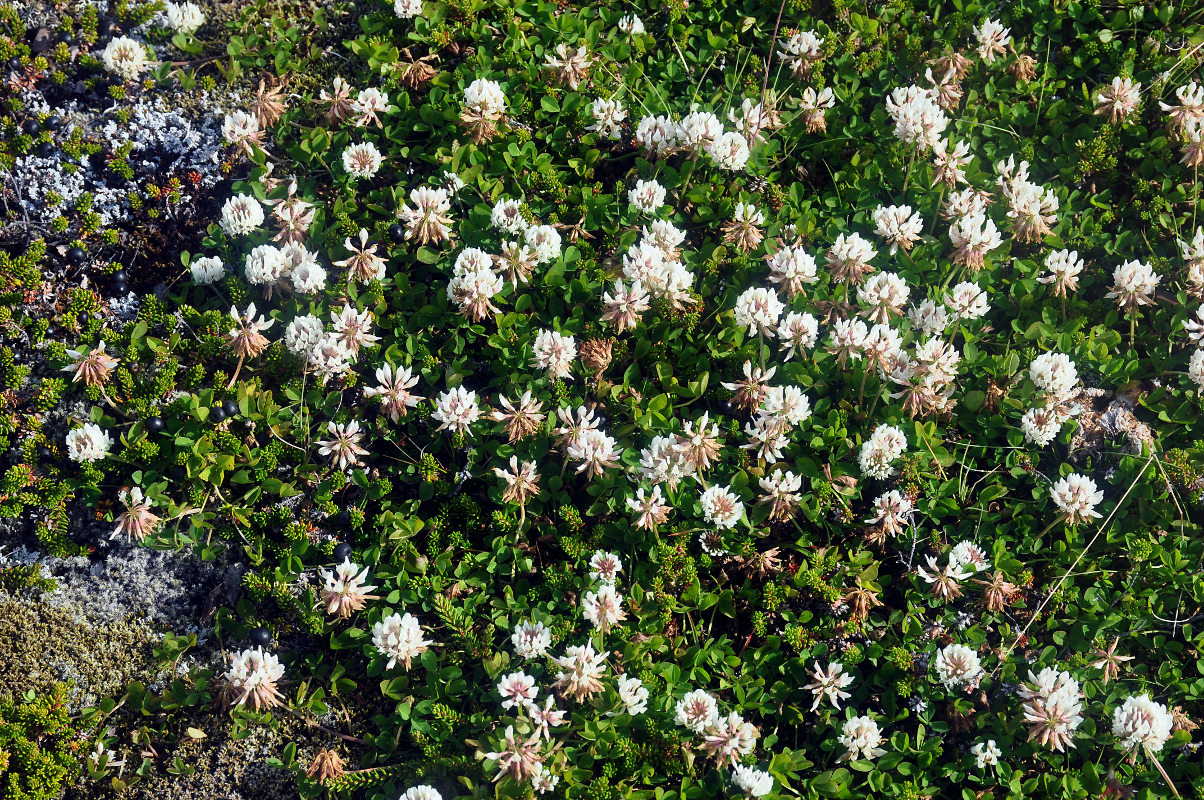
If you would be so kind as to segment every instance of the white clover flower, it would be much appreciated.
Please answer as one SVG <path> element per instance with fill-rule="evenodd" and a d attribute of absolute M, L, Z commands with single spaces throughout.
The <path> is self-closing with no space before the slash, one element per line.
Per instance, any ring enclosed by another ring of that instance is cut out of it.
<path fill-rule="evenodd" d="M 328 422 L 326 426 L 331 439 L 317 442 L 319 455 L 331 457 L 334 464 L 341 470 L 345 470 L 351 467 L 359 466 L 359 456 L 368 454 L 359 444 L 364 434 L 359 431 L 359 422 L 354 420 L 347 423 Z"/>
<path fill-rule="evenodd" d="M 771 773 L 742 765 L 734 765 L 732 773 L 732 778 L 734 785 L 750 798 L 762 797 L 772 791 L 774 783 Z"/>
<path fill-rule="evenodd" d="M 222 676 L 225 682 L 222 694 L 231 705 L 242 705 L 249 700 L 256 711 L 263 710 L 279 704 L 284 700 L 276 684 L 283 678 L 285 670 L 275 655 L 264 651 L 260 648 L 244 650 L 232 658 L 231 666 Z"/>
<path fill-rule="evenodd" d="M 883 479 L 895 473 L 891 463 L 905 452 L 907 444 L 906 436 L 900 428 L 882 423 L 875 430 L 869 439 L 863 443 L 859 456 L 860 468 L 869 477 Z"/>
<path fill-rule="evenodd" d="M 1073 737 L 1083 721 L 1080 686 L 1069 673 L 1052 668 L 1044 668 L 1038 676 L 1029 671 L 1030 686 L 1025 684 L 1017 692 L 1024 701 L 1023 708 L 1026 722 L 1030 725 L 1029 740 L 1062 753 L 1067 747 L 1074 748 Z"/>
<path fill-rule="evenodd" d="M 802 294 L 804 285 L 816 283 L 818 279 L 815 259 L 801 247 L 786 245 L 765 258 L 770 268 L 769 280 L 785 289 L 788 298 L 793 298 Z"/>
<path fill-rule="evenodd" d="M 270 244 L 262 244 L 252 249 L 245 258 L 244 265 L 244 277 L 249 284 L 259 286 L 272 287 L 288 276 L 291 270 L 291 264 L 282 249 Z"/>
<path fill-rule="evenodd" d="M 237 146 L 249 155 L 253 150 L 254 145 L 259 145 L 262 135 L 257 117 L 242 110 L 237 110 L 225 115 L 221 129 L 223 140 L 232 145 Z"/>
<path fill-rule="evenodd" d="M 908 318 L 912 325 L 921 333 L 928 336 L 934 336 L 943 333 L 952 322 L 952 318 L 943 304 L 939 304 L 929 299 L 925 299 L 917 306 L 912 306 L 908 312 Z"/>
<path fill-rule="evenodd" d="M 987 766 L 993 766 L 999 764 L 999 758 L 1002 754 L 995 741 L 992 739 L 985 742 L 979 742 L 974 744 L 971 749 L 972 754 L 974 755 L 979 769 L 983 769 Z"/>
<path fill-rule="evenodd" d="M 176 32 L 187 34 L 194 33 L 205 22 L 205 16 L 200 7 L 195 3 L 186 1 L 181 3 L 167 2 L 165 11 L 169 26 Z"/>
<path fill-rule="evenodd" d="M 546 370 L 550 379 L 569 378 L 573 361 L 577 355 L 577 348 L 574 337 L 550 330 L 542 330 L 536 336 L 534 343 L 534 356 L 531 365 L 536 368 Z"/>
<path fill-rule="evenodd" d="M 1196 349 L 1190 358 L 1188 368 L 1188 376 L 1199 388 L 1204 389 L 1204 349 Z"/>
<path fill-rule="evenodd" d="M 957 217 L 949 227 L 949 236 L 954 248 L 953 260 L 955 264 L 967 266 L 973 273 L 984 268 L 986 254 L 1002 245 L 1002 239 L 993 221 L 986 217 L 984 211 L 972 211 Z"/>
<path fill-rule="evenodd" d="M 592 103 L 591 112 L 594 122 L 586 127 L 587 131 L 596 132 L 612 140 L 616 140 L 621 137 L 622 125 L 627 117 L 627 112 L 621 101 L 598 98 Z"/>
<path fill-rule="evenodd" d="M 857 716 L 846 721 L 842 727 L 842 732 L 838 739 L 839 743 L 846 748 L 846 752 L 838 760 L 844 761 L 871 760 L 886 753 L 886 750 L 880 747 L 883 741 L 878 724 L 871 718 L 867 716 Z"/>
<path fill-rule="evenodd" d="M 974 282 L 963 282 L 954 286 L 950 294 L 945 297 L 945 304 L 959 320 L 975 320 L 981 318 L 988 312 L 990 307 L 986 293 Z"/>
<path fill-rule="evenodd" d="M 649 690 L 642 683 L 640 679 L 625 675 L 618 677 L 618 694 L 625 707 L 625 713 L 634 716 L 644 713 L 647 709 L 647 703 L 649 695 Z"/>
<path fill-rule="evenodd" d="M 684 726 L 696 734 L 700 734 L 708 728 L 718 724 L 719 718 L 718 704 L 714 696 L 701 689 L 696 689 L 686 694 L 675 706 L 675 723 Z"/>
<path fill-rule="evenodd" d="M 1120 740 L 1118 744 L 1123 751 L 1135 751 L 1139 749 L 1152 756 L 1160 751 L 1171 735 L 1173 720 L 1165 705 L 1152 701 L 1147 694 L 1129 697 L 1113 711 L 1112 726 L 1113 734 Z"/>
<path fill-rule="evenodd" d="M 370 574 L 368 568 L 353 564 L 349 558 L 335 568 L 334 572 L 324 569 L 318 571 L 323 583 L 320 596 L 328 614 L 334 614 L 343 618 L 349 617 L 352 613 L 362 610 L 370 596 L 367 594 L 377 587 L 367 584 Z"/>
<path fill-rule="evenodd" d="M 683 117 L 678 124 L 680 146 L 691 152 L 697 152 L 702 146 L 710 144 L 723 133 L 723 126 L 721 121 L 713 112 L 693 111 Z"/>
<path fill-rule="evenodd" d="M 822 46 L 826 40 L 813 31 L 808 30 L 795 32 L 782 44 L 778 54 L 786 65 L 790 68 L 794 77 L 799 78 L 809 77 L 812 68 L 822 57 Z"/>
<path fill-rule="evenodd" d="M 1097 490 L 1095 482 L 1088 477 L 1074 472 L 1056 481 L 1051 489 L 1051 497 L 1059 509 L 1063 513 L 1068 524 L 1084 522 L 1093 517 L 1098 518 L 1103 515 L 1093 509 L 1103 500 L 1103 492 Z"/>
<path fill-rule="evenodd" d="M 69 458 L 78 462 L 93 462 L 103 459 L 109 454 L 113 441 L 107 432 L 94 423 L 89 422 L 78 428 L 71 430 L 66 437 L 66 445 Z"/>
<path fill-rule="evenodd" d="M 370 178 L 378 172 L 382 163 L 382 158 L 381 154 L 374 144 L 369 142 L 350 145 L 342 154 L 342 161 L 344 169 L 351 175 L 358 178 Z"/>
<path fill-rule="evenodd" d="M 542 658 L 547 652 L 552 642 L 550 629 L 541 622 L 528 620 L 521 623 L 515 628 L 511 636 L 511 641 L 516 653 L 520 658 L 529 659 Z"/>
<path fill-rule="evenodd" d="M 784 360 L 788 361 L 795 355 L 803 356 L 808 351 L 815 347 L 818 337 L 818 321 L 812 314 L 790 311 L 782 318 L 776 334 L 781 341 L 780 349 L 786 354 Z"/>
<path fill-rule="evenodd" d="M 264 212 L 261 204 L 251 195 L 239 194 L 232 197 L 226 201 L 221 210 L 220 227 L 230 236 L 240 236 L 248 234 L 259 228 L 264 223 Z"/>
<path fill-rule="evenodd" d="M 1108 117 L 1108 121 L 1112 124 L 1122 123 L 1134 114 L 1140 104 L 1141 89 L 1142 83 L 1134 82 L 1131 77 L 1115 76 L 1111 83 L 1102 88 L 1094 97 L 1095 108 L 1094 114 Z"/>
<path fill-rule="evenodd" d="M 923 220 L 919 212 L 913 212 L 912 208 L 906 205 L 900 206 L 879 206 L 871 215 L 875 223 L 875 233 L 885 239 L 890 246 L 890 252 L 893 256 L 900 248 L 907 252 L 919 241 L 923 230 Z"/>
<path fill-rule="evenodd" d="M 629 35 L 640 35 L 645 33 L 645 27 L 641 19 L 638 15 L 628 14 L 621 17 L 617 24 L 618 29 L 625 34 Z"/>
<path fill-rule="evenodd" d="M 978 27 L 972 30 L 977 41 L 979 57 L 989 64 L 993 64 L 998 56 L 1005 55 L 1007 45 L 1011 42 L 1010 29 L 1004 27 L 998 21 L 987 18 Z"/>
<path fill-rule="evenodd" d="M 588 641 L 584 646 L 569 646 L 561 658 L 552 658 L 553 663 L 561 669 L 556 675 L 555 687 L 564 696 L 580 703 L 587 700 L 604 689 L 601 679 L 606 673 L 605 652 L 600 653 L 594 650 L 592 641 Z"/>
<path fill-rule="evenodd" d="M 320 342 L 324 334 L 324 325 L 321 319 L 312 315 L 303 315 L 293 319 L 286 328 L 284 335 L 284 342 L 287 349 L 295 355 L 307 357 Z"/>
<path fill-rule="evenodd" d="M 615 585 L 619 574 L 623 570 L 621 558 L 613 553 L 598 550 L 592 555 L 589 563 L 591 568 L 590 575 L 591 580 L 604 584 Z"/>
<path fill-rule="evenodd" d="M 744 507 L 738 496 L 733 493 L 729 488 L 717 485 L 710 487 L 703 492 L 699 499 L 703 509 L 704 519 L 722 529 L 728 529 L 734 527 L 740 520 L 744 511 Z"/>
<path fill-rule="evenodd" d="M 1105 297 L 1116 299 L 1118 305 L 1123 311 L 1132 312 L 1141 306 L 1154 303 L 1154 293 L 1162 277 L 1156 273 L 1149 264 L 1131 259 L 1116 267 L 1113 274 L 1113 285 Z"/>
<path fill-rule="evenodd" d="M 1046 257 L 1044 264 L 1047 271 L 1037 278 L 1040 283 L 1053 286 L 1053 293 L 1055 297 L 1065 297 L 1068 293 L 1078 290 L 1078 277 L 1084 266 L 1077 252 L 1063 249 L 1049 253 Z"/>
<path fill-rule="evenodd" d="M 514 235 L 525 231 L 528 225 L 521 208 L 521 203 L 517 200 L 506 198 L 501 198 L 495 204 L 490 217 L 490 224 L 497 230 Z"/>
<path fill-rule="evenodd" d="M 969 153 L 969 146 L 967 142 L 958 142 L 955 146 L 951 141 L 940 140 L 933 147 L 933 164 L 934 168 L 933 185 L 944 184 L 947 188 L 952 189 L 960 183 L 966 183 L 967 179 L 964 168 L 975 157 Z"/>
<path fill-rule="evenodd" d="M 893 273 L 879 272 L 871 277 L 858 288 L 857 296 L 859 304 L 866 307 L 865 314 L 871 322 L 884 323 L 892 316 L 900 315 L 910 296 L 910 289 L 902 277 Z"/>
<path fill-rule="evenodd" d="M 874 507 L 875 516 L 865 521 L 874 524 L 881 524 L 885 535 L 889 536 L 898 534 L 902 532 L 909 516 L 913 510 L 913 505 L 911 499 L 896 490 L 891 490 L 875 498 Z"/>
<path fill-rule="evenodd" d="M 399 800 L 443 800 L 441 794 L 433 787 L 429 785 L 418 785 L 408 789 L 400 796 Z"/>
<path fill-rule="evenodd" d="M 844 283 L 860 284 L 866 275 L 875 270 L 869 263 L 878 253 L 868 241 L 856 233 L 849 235 L 841 233 L 829 249 L 826 258 L 827 265 L 832 274 L 833 280 Z"/>
<path fill-rule="evenodd" d="M 535 678 L 520 671 L 502 676 L 498 682 L 496 688 L 502 699 L 501 705 L 503 709 L 515 708 L 524 709 L 534 705 L 538 693 Z"/>
<path fill-rule="evenodd" d="M 1021 427 L 1026 441 L 1044 447 L 1056 438 L 1068 416 L 1054 408 L 1029 408 L 1021 418 Z"/>
<path fill-rule="evenodd" d="M 408 671 L 413 659 L 428 650 L 432 642 L 423 638 L 423 632 L 417 618 L 408 613 L 403 614 L 393 613 L 387 616 L 373 626 L 372 644 L 381 655 L 388 657 L 386 669 L 391 669 L 400 662 Z"/>
<path fill-rule="evenodd" d="M 316 260 L 316 255 L 307 252 L 306 257 L 298 263 L 294 264 L 289 275 L 290 282 L 297 292 L 303 294 L 313 294 L 321 291 L 326 287 L 327 275 L 326 271 Z"/>
<path fill-rule="evenodd" d="M 1064 400 L 1070 397 L 1078 383 L 1078 374 L 1074 362 L 1065 354 L 1054 352 L 1039 354 L 1030 364 L 1029 377 L 1039 390 L 1056 400 Z"/>
<path fill-rule="evenodd" d="M 951 643 L 939 651 L 935 660 L 935 667 L 939 679 L 947 689 L 960 691 L 975 686 L 984 674 L 980 659 L 977 653 L 964 645 Z"/>
<path fill-rule="evenodd" d="M 378 114 L 386 113 L 390 110 L 388 94 L 374 87 L 370 87 L 359 91 L 355 100 L 351 102 L 350 110 L 359 116 L 355 121 L 358 128 L 371 124 L 381 125 Z"/>
<path fill-rule="evenodd" d="M 562 240 L 560 234 L 554 227 L 547 225 L 536 225 L 526 228 L 524 234 L 524 242 L 532 251 L 538 264 L 544 264 L 554 261 L 560 257 Z"/>
<path fill-rule="evenodd" d="M 530 777 L 530 783 L 533 790 L 541 795 L 554 790 L 559 783 L 560 777 L 550 772 L 542 762 L 536 764 Z"/>
<path fill-rule="evenodd" d="M 613 626 L 626 618 L 626 613 L 622 607 L 623 596 L 617 592 L 613 584 L 603 584 L 597 590 L 588 592 L 583 597 L 581 603 L 583 615 L 600 633 L 607 633 Z"/>
<path fill-rule="evenodd" d="M 722 717 L 704 732 L 704 739 L 700 747 L 720 765 L 734 766 L 743 757 L 751 753 L 760 734 L 756 727 L 743 719 L 741 715 L 733 711 L 726 718 Z"/>
<path fill-rule="evenodd" d="M 745 168 L 750 156 L 748 144 L 744 136 L 739 133 L 729 131 L 716 136 L 705 148 L 715 166 L 721 169 L 731 171 L 741 171 Z"/>
<path fill-rule="evenodd" d="M 505 96 L 498 82 L 480 78 L 473 81 L 464 91 L 464 104 L 472 112 L 487 118 L 499 118 L 505 113 Z"/>
<path fill-rule="evenodd" d="M 753 287 L 744 291 L 737 299 L 734 310 L 736 323 L 739 327 L 748 329 L 749 336 L 763 335 L 772 338 L 776 332 L 781 315 L 785 307 L 774 290 L 762 287 Z"/>
<path fill-rule="evenodd" d="M 898 140 L 912 145 L 921 153 L 931 150 L 940 144 L 949 121 L 944 109 L 940 106 L 935 92 L 913 85 L 894 89 L 885 101 L 888 113 L 895 125 L 894 132 Z"/>
<path fill-rule="evenodd" d="M 660 183 L 654 180 L 638 180 L 635 187 L 628 191 L 628 201 L 642 213 L 652 215 L 656 214 L 664 203 L 666 191 Z"/>
<path fill-rule="evenodd" d="M 822 668 L 818 662 L 814 666 L 812 682 L 805 687 L 812 692 L 814 699 L 811 711 L 817 710 L 820 704 L 825 698 L 839 711 L 840 701 L 851 696 L 849 692 L 843 691 L 846 687 L 852 684 L 854 680 L 853 676 L 844 672 L 843 665 L 838 662 L 832 662 Z"/>
<path fill-rule="evenodd" d="M 983 549 L 975 543 L 968 541 L 961 541 L 952 548 L 949 557 L 949 563 L 955 569 L 960 570 L 964 567 L 972 568 L 976 573 L 990 568 L 990 564 Z"/>
<path fill-rule="evenodd" d="M 480 410 L 476 392 L 467 390 L 461 385 L 440 394 L 436 402 L 436 407 L 431 416 L 441 424 L 437 430 L 448 430 L 470 434 L 470 426 L 480 419 Z"/>
<path fill-rule="evenodd" d="M 393 8 L 396 16 L 400 19 L 412 19 L 421 16 L 423 8 L 422 4 L 422 0 L 394 0 Z"/>
<path fill-rule="evenodd" d="M 217 257 L 209 256 L 193 259 L 190 263 L 190 270 L 193 281 L 198 285 L 210 285 L 219 281 L 224 277 L 225 269 L 221 259 Z"/>
<path fill-rule="evenodd" d="M 111 39 L 101 55 L 102 63 L 107 71 L 116 75 L 126 81 L 135 80 L 138 76 L 148 65 L 146 47 L 128 36 L 118 36 Z"/>

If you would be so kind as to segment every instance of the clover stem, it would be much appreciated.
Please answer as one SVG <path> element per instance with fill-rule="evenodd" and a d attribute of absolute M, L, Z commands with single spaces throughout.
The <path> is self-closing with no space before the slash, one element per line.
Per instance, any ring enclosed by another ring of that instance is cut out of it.
<path fill-rule="evenodd" d="M 244 355 L 240 355 L 235 371 L 226 388 L 228 390 L 234 386 L 236 382 L 244 362 Z"/>
<path fill-rule="evenodd" d="M 916 155 L 916 151 L 914 148 L 909 159 L 902 192 L 905 197 L 909 185 L 910 177 L 913 168 Z"/>
<path fill-rule="evenodd" d="M 943 202 L 946 187 L 943 181 L 939 192 L 937 202 L 933 213 L 932 222 L 930 228 L 929 235 L 934 235 L 936 223 L 940 214 L 941 206 Z"/>

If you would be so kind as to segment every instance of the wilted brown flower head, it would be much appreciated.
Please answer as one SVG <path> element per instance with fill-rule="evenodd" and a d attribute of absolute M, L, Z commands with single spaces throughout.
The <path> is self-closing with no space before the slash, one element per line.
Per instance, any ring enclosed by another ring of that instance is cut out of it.
<path fill-rule="evenodd" d="M 310 766 L 305 773 L 308 778 L 322 784 L 342 777 L 345 773 L 342 760 L 338 753 L 332 750 L 323 748 L 316 753 Z"/>
<path fill-rule="evenodd" d="M 989 580 L 975 580 L 974 582 L 984 587 L 984 593 L 983 600 L 986 607 L 989 611 L 1001 612 L 1018 589 L 1016 585 L 1009 582 L 1001 571 L 996 570 Z"/>
<path fill-rule="evenodd" d="M 405 58 L 400 62 L 403 66 L 400 78 L 403 84 L 412 90 L 420 89 L 428 83 L 438 74 L 438 70 L 430 64 L 437 59 L 437 54 L 432 53 L 417 59 L 413 58 L 409 48 L 405 48 L 402 52 Z"/>
<path fill-rule="evenodd" d="M 1032 81 L 1036 74 L 1036 60 L 1031 56 L 1027 54 L 1020 54 L 1012 63 L 1008 65 L 1007 69 L 1014 79 L 1018 82 L 1027 82 Z"/>
<path fill-rule="evenodd" d="M 74 371 L 73 382 L 84 382 L 87 386 L 99 387 L 103 386 L 112 370 L 120 361 L 106 354 L 106 344 L 102 339 L 96 348 L 85 353 L 82 348 L 77 350 L 68 350 L 67 353 L 72 359 L 74 363 L 62 368 L 62 371 Z"/>
<path fill-rule="evenodd" d="M 594 371 L 594 380 L 599 381 L 612 360 L 612 340 L 594 338 L 584 341 L 579 350 L 579 355 L 583 364 L 588 368 Z"/>
<path fill-rule="evenodd" d="M 261 128 L 266 128 L 278 121 L 285 111 L 284 96 L 284 81 L 272 78 L 266 83 L 264 79 L 260 80 L 256 96 L 251 105 L 252 112 L 256 117 Z"/>
<path fill-rule="evenodd" d="M 251 303 L 247 308 L 245 315 L 239 313 L 236 307 L 231 307 L 231 315 L 236 325 L 227 333 L 234 353 L 240 358 L 254 358 L 268 346 L 269 342 L 260 332 L 268 329 L 274 324 L 274 320 L 267 320 L 261 316 L 257 316 L 255 304 Z"/>

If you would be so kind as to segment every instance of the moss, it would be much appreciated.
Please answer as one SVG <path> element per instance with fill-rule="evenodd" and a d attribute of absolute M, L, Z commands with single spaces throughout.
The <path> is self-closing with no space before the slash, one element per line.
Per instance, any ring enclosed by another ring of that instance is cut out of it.
<path fill-rule="evenodd" d="M 88 705 L 103 697 L 122 694 L 128 681 L 152 678 L 153 631 L 145 622 L 129 621 L 91 625 L 73 610 L 54 607 L 41 600 L 18 599 L 0 595 L 0 694 L 17 696 L 30 689 L 47 690 L 66 678 L 74 683 L 70 697 L 73 705 Z"/>

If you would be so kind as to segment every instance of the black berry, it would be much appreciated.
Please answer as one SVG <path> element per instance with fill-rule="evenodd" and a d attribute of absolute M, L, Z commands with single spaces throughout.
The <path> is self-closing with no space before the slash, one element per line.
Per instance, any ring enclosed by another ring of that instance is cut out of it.
<path fill-rule="evenodd" d="M 149 432 L 154 433 L 160 433 L 165 427 L 163 419 L 161 417 L 155 416 L 146 420 L 146 427 Z"/>
<path fill-rule="evenodd" d="M 403 243 L 405 236 L 405 229 L 399 224 L 395 223 L 389 227 L 388 233 L 391 239 L 396 243 Z"/>
<path fill-rule="evenodd" d="M 31 118 L 22 123 L 21 129 L 23 133 L 32 136 L 36 135 L 40 132 L 41 127 L 37 120 Z"/>
<path fill-rule="evenodd" d="M 20 71 L 22 68 L 22 64 L 20 58 L 16 57 L 10 59 L 8 63 L 9 68 L 14 71 Z"/>
<path fill-rule="evenodd" d="M 43 126 L 45 129 L 52 132 L 60 129 L 62 125 L 62 119 L 56 115 L 52 115 L 44 121 Z"/>
<path fill-rule="evenodd" d="M 227 417 L 226 411 L 219 407 L 213 409 L 210 416 L 214 421 L 219 423 L 224 421 Z"/>
<path fill-rule="evenodd" d="M 336 563 L 341 563 L 346 560 L 349 559 L 352 554 L 353 549 L 351 545 L 346 543 L 339 543 L 334 549 L 333 556 Z"/>
<path fill-rule="evenodd" d="M 50 142 L 41 142 L 38 146 L 36 150 L 38 157 L 43 158 L 48 158 L 54 153 L 54 145 Z"/>
<path fill-rule="evenodd" d="M 228 417 L 233 417 L 238 414 L 239 410 L 238 404 L 232 399 L 226 399 L 222 405 L 222 409 Z"/>
<path fill-rule="evenodd" d="M 88 256 L 86 252 L 82 247 L 76 246 L 70 249 L 67 254 L 67 258 L 72 264 L 79 265 L 83 264 Z"/>
<path fill-rule="evenodd" d="M 270 645 L 272 640 L 272 636 L 269 630 L 263 627 L 256 627 L 249 632 L 248 637 L 249 641 L 254 645 L 262 647 Z"/>
<path fill-rule="evenodd" d="M 62 34 L 60 40 L 69 46 L 75 43 L 75 36 L 69 32 Z"/>

